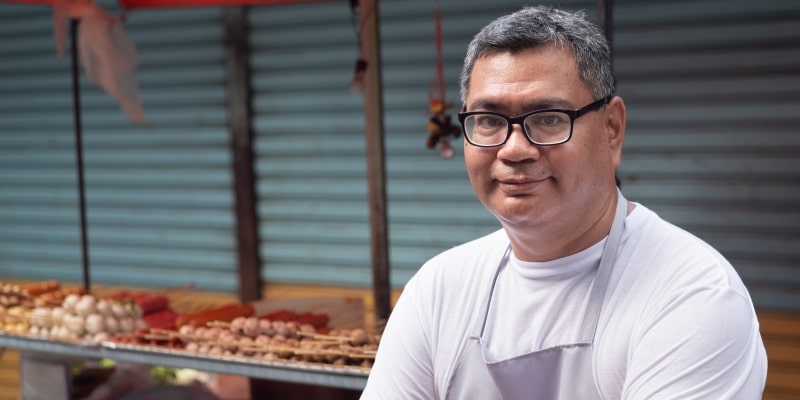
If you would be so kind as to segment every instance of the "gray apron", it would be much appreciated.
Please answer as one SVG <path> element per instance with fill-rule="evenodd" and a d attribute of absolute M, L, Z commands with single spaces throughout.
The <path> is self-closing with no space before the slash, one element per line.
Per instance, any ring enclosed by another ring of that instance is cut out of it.
<path fill-rule="evenodd" d="M 484 356 L 483 337 L 491 300 L 498 274 L 508 261 L 510 248 L 505 253 L 492 282 L 482 319 L 477 317 L 464 350 L 457 364 L 446 395 L 446 399 L 513 400 L 586 400 L 601 398 L 594 379 L 592 364 L 594 336 L 612 267 L 620 241 L 627 209 L 627 202 L 619 191 L 615 217 L 606 243 L 604 247 L 594 284 L 591 291 L 588 306 L 581 326 L 580 335 L 576 343 L 560 345 L 524 354 L 500 361 L 487 363 Z"/>

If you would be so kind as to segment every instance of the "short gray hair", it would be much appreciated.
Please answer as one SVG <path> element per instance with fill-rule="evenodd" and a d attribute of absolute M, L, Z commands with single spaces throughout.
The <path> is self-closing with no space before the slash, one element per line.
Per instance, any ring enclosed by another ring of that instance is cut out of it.
<path fill-rule="evenodd" d="M 612 70 L 610 49 L 604 35 L 596 24 L 587 21 L 584 11 L 571 12 L 548 6 L 524 7 L 516 12 L 496 19 L 476 34 L 469 45 L 460 79 L 461 101 L 465 102 L 468 94 L 471 74 L 476 60 L 484 56 L 504 52 L 517 53 L 527 49 L 549 44 L 554 44 L 571 50 L 576 62 L 579 74 L 583 82 L 590 90 L 595 100 L 612 95 L 616 89 Z"/>

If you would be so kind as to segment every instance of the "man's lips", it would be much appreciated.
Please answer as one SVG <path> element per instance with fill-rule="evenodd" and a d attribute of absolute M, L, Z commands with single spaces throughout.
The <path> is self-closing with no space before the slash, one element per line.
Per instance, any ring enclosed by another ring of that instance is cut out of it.
<path fill-rule="evenodd" d="M 498 179 L 498 187 L 504 192 L 510 195 L 527 194 L 534 190 L 549 178 L 545 178 L 523 177 L 525 178 L 520 178 Z"/>

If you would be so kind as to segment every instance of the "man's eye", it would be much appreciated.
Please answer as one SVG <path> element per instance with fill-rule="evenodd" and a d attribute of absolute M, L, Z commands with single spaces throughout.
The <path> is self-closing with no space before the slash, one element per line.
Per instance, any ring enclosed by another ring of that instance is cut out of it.
<path fill-rule="evenodd" d="M 501 118 L 497 116 L 491 115 L 477 115 L 476 118 L 476 127 L 483 129 L 494 129 L 502 127 L 505 125 L 505 121 Z"/>
<path fill-rule="evenodd" d="M 528 124 L 530 125 L 542 127 L 549 127 L 558 126 L 569 123 L 569 119 L 567 115 L 562 113 L 545 113 L 541 114 L 534 114 L 528 118 Z"/>

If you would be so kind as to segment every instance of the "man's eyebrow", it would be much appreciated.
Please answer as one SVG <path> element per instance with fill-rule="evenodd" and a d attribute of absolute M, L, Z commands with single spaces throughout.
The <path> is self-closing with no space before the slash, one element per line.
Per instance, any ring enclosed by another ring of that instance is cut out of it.
<path fill-rule="evenodd" d="M 575 108 L 573 104 L 567 100 L 560 98 L 546 98 L 544 99 L 539 99 L 535 101 L 525 104 L 524 109 L 528 111 L 531 111 L 547 109 L 573 109 Z"/>
<path fill-rule="evenodd" d="M 477 110 L 488 111 L 492 111 L 497 112 L 503 108 L 495 102 L 486 100 L 476 100 L 467 107 L 468 110 L 473 111 Z"/>
<path fill-rule="evenodd" d="M 524 106 L 520 109 L 526 112 L 547 109 L 574 109 L 575 107 L 572 103 L 567 100 L 560 98 L 547 98 L 543 99 L 539 99 L 524 104 Z M 496 112 L 507 111 L 508 107 L 504 106 L 497 102 L 488 100 L 477 100 L 470 104 L 470 105 L 467 109 L 471 111 L 479 110 Z"/>

